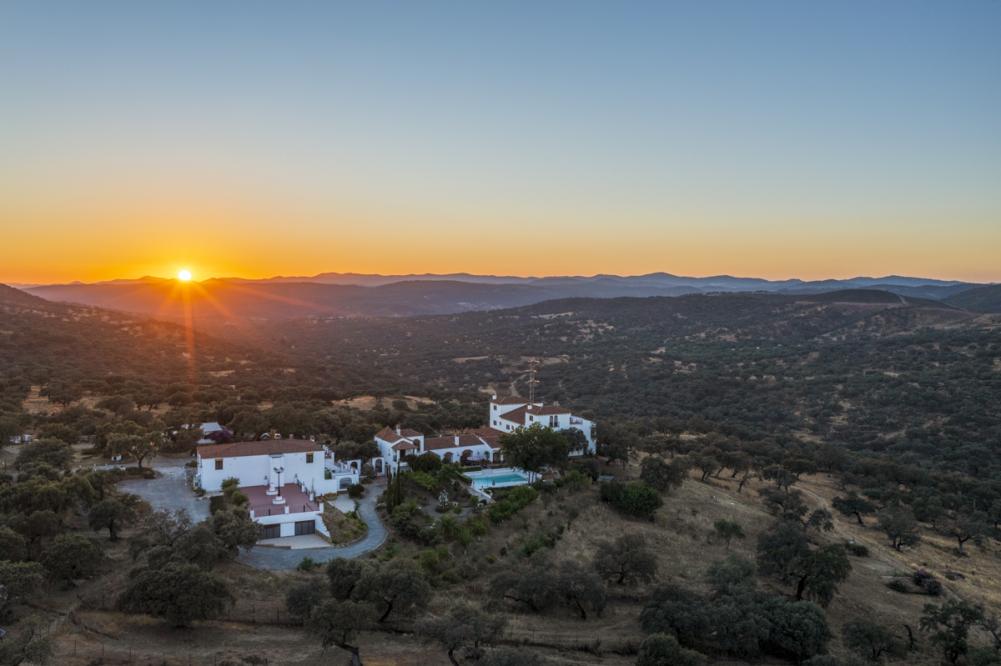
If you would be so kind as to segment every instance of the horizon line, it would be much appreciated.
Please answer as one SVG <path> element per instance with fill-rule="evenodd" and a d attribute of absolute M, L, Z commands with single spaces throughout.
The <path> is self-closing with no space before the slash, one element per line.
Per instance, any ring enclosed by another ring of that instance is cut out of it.
<path fill-rule="evenodd" d="M 604 277 L 624 279 L 658 276 L 696 280 L 719 279 L 756 280 L 771 283 L 793 282 L 812 283 L 831 281 L 846 281 L 863 279 L 884 280 L 895 278 L 980 285 L 995 285 L 1001 281 L 975 281 L 946 277 L 938 277 L 927 275 L 909 275 L 893 272 L 880 275 L 853 274 L 842 277 L 831 276 L 809 279 L 793 276 L 770 278 L 751 275 L 735 275 L 727 273 L 717 273 L 701 275 L 686 275 L 660 270 L 648 272 L 629 274 L 598 272 L 591 274 L 572 274 L 564 273 L 542 274 L 514 274 L 474 273 L 466 271 L 439 273 L 431 272 L 387 273 L 368 273 L 352 271 L 323 271 L 309 275 L 289 275 L 277 274 L 266 277 L 246 277 L 238 275 L 214 275 L 201 279 L 192 279 L 191 283 L 204 283 L 214 281 L 236 281 L 266 282 L 278 280 L 293 282 L 300 280 L 304 282 L 314 280 L 323 276 L 334 276 L 368 278 L 400 278 L 400 282 L 412 278 L 441 278 L 444 282 L 449 278 L 485 278 L 523 280 L 537 280 L 558 278 L 575 279 L 592 279 Z M 117 283 L 132 283 L 146 281 L 176 282 L 178 278 L 147 274 L 136 277 L 120 277 L 88 282 L 81 280 L 46 282 L 28 282 L 0 280 L 0 284 L 22 289 L 41 287 L 107 285 Z"/>

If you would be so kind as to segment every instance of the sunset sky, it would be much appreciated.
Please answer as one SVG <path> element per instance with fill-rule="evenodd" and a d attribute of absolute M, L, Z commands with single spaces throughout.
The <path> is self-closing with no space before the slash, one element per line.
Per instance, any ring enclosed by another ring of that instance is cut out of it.
<path fill-rule="evenodd" d="M 98 2 L 2 2 L 0 9 L 0 281 L 25 283 L 172 275 L 189 266 L 195 277 L 311 274 L 324 271 L 396 273 L 461 271 L 521 275 L 667 272 L 813 278 L 897 274 L 1001 282 L 1001 2 L 516 2 L 380 3 Z"/>

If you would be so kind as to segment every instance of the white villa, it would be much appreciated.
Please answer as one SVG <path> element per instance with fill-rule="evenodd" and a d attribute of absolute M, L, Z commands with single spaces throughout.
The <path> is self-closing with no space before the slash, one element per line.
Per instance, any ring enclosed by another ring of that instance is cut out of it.
<path fill-rule="evenodd" d="M 209 493 L 219 493 L 225 479 L 237 478 L 241 492 L 248 497 L 250 517 L 261 525 L 263 539 L 327 532 L 321 517 L 324 505 L 316 498 L 321 495 L 338 492 L 359 481 L 361 461 L 342 463 L 335 461 L 333 454 L 314 441 L 297 439 L 271 439 L 258 441 L 203 445 L 196 448 L 197 466 L 193 484 Z"/>
<path fill-rule="evenodd" d="M 558 430 L 576 429 L 582 432 L 587 446 L 570 453 L 571 457 L 595 453 L 595 425 L 592 421 L 574 415 L 569 408 L 529 401 L 522 398 L 499 398 L 494 394 L 488 408 L 488 426 L 470 432 L 429 438 L 415 430 L 385 427 L 373 437 L 381 455 L 372 462 L 378 475 L 396 470 L 397 463 L 406 464 L 406 457 L 432 452 L 447 462 L 482 463 L 489 464 L 503 461 L 503 452 L 498 441 L 502 435 L 535 424 Z"/>

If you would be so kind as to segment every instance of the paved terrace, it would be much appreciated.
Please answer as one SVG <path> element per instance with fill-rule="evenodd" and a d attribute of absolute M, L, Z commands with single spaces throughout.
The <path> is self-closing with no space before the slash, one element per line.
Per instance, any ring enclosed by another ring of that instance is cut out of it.
<path fill-rule="evenodd" d="M 297 485 L 292 483 L 284 485 L 281 489 L 281 495 L 285 500 L 285 504 L 273 504 L 274 496 L 267 494 L 268 486 L 264 485 L 242 487 L 238 488 L 249 499 L 248 506 L 254 516 L 259 517 L 295 513 L 320 511 L 318 503 L 310 500 L 308 494 L 300 491 Z"/>
<path fill-rule="evenodd" d="M 362 540 L 348 545 L 296 550 L 281 548 L 256 547 L 241 550 L 238 560 L 255 568 L 273 570 L 290 570 L 295 568 L 304 557 L 308 556 L 315 561 L 323 562 L 340 558 L 349 559 L 363 556 L 379 548 L 387 539 L 387 532 L 378 515 L 376 504 L 386 485 L 385 478 L 367 486 L 366 494 L 359 502 L 359 516 L 368 526 L 368 532 Z M 185 482 L 185 458 L 158 458 L 149 463 L 158 473 L 157 479 L 130 479 L 119 483 L 120 489 L 137 494 L 150 503 L 155 509 L 185 509 L 196 522 L 208 518 L 208 499 L 197 498 Z"/>

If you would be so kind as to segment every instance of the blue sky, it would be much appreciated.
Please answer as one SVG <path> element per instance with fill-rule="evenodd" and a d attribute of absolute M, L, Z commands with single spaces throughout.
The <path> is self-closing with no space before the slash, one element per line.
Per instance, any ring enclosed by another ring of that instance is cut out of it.
<path fill-rule="evenodd" d="M 401 3 L 86 3 L 8 2 L 0 6 L 0 147 L 0 222 L 18 251 L 0 249 L 0 280 L 144 272 L 192 261 L 206 273 L 278 273 L 338 270 L 570 273 L 666 271 L 816 277 L 865 273 L 911 273 L 1001 280 L 1001 2 Z M 502 257 L 482 245 L 491 228 L 538 240 Z M 117 239 L 109 251 L 95 245 L 82 262 L 78 249 L 98 231 Z M 41 237 L 67 238 L 67 247 L 34 252 Z M 267 252 L 269 260 L 250 266 L 245 256 Z"/>

